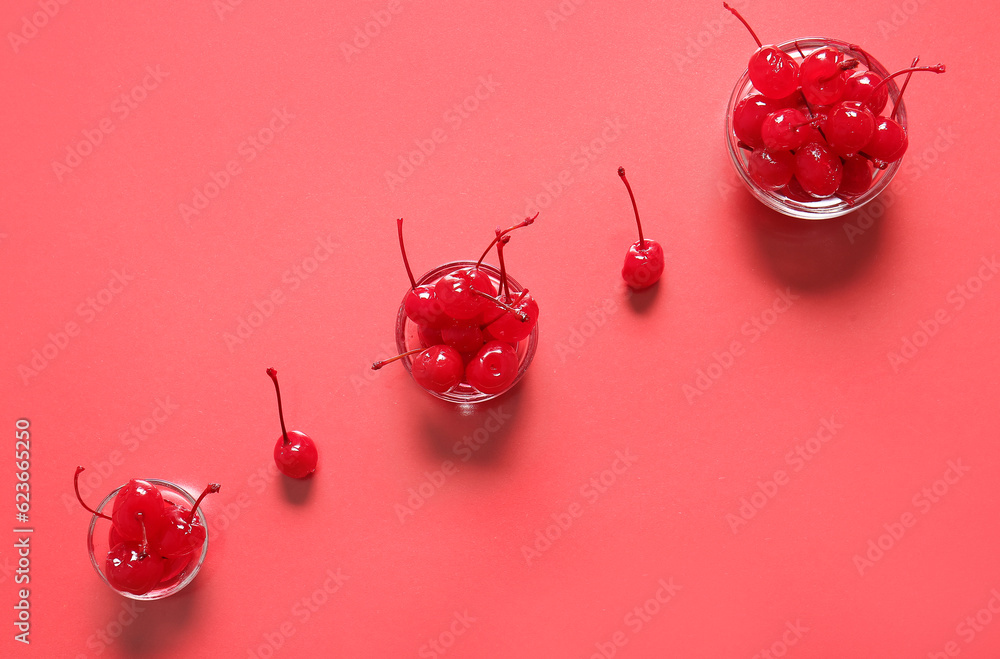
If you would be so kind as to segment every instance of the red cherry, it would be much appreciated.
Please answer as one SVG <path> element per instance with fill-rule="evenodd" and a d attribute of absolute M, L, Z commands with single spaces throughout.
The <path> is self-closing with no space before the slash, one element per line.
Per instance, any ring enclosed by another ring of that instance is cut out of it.
<path fill-rule="evenodd" d="M 794 108 L 786 108 L 775 112 L 767 116 L 762 124 L 761 133 L 763 143 L 770 151 L 784 151 L 796 149 L 804 143 L 805 131 L 801 129 L 808 123 L 807 117 L 799 110 Z"/>
<path fill-rule="evenodd" d="M 419 342 L 422 348 L 426 348 L 435 345 L 444 343 L 441 333 L 441 330 L 418 325 L 417 333 Z"/>
<path fill-rule="evenodd" d="M 460 325 L 456 324 L 441 330 L 441 334 L 442 342 L 454 348 L 458 351 L 463 353 L 470 352 L 475 352 L 479 350 L 485 342 L 482 330 L 478 324 L 472 325 Z"/>
<path fill-rule="evenodd" d="M 879 114 L 886 105 L 888 98 L 888 89 L 882 86 L 877 93 L 873 95 L 875 89 L 883 79 L 873 71 L 867 71 L 856 71 L 847 79 L 844 92 L 841 98 L 842 101 L 856 101 L 864 103 L 875 115 Z"/>
<path fill-rule="evenodd" d="M 635 290 L 641 290 L 653 285 L 660 279 L 664 268 L 664 254 L 662 248 L 656 241 L 644 239 L 636 203 L 633 193 L 626 176 L 624 167 L 619 166 L 618 173 L 629 194 L 638 228 L 639 240 L 631 246 L 625 258 L 622 272 L 622 276 L 629 287 Z"/>
<path fill-rule="evenodd" d="M 161 534 L 166 522 L 162 495 L 156 487 L 144 480 L 132 479 L 118 491 L 113 503 L 112 517 L 114 526 L 126 541 L 139 541 L 146 537 L 155 538 Z"/>
<path fill-rule="evenodd" d="M 844 71 L 857 67 L 859 62 L 855 59 L 845 59 L 845 54 L 830 45 L 813 51 L 801 64 L 801 90 L 808 103 L 816 105 L 832 105 L 840 100 L 847 85 L 847 79 L 843 76 Z"/>
<path fill-rule="evenodd" d="M 404 309 L 408 318 L 419 325 L 436 328 L 440 328 L 451 322 L 438 298 L 433 285 L 421 285 L 408 290 L 404 300 Z"/>
<path fill-rule="evenodd" d="M 840 186 L 837 191 L 838 196 L 849 198 L 858 196 L 868 191 L 872 182 L 873 167 L 868 159 L 860 155 L 843 157 L 843 172 Z"/>
<path fill-rule="evenodd" d="M 496 320 L 487 326 L 487 332 L 490 337 L 510 343 L 514 343 L 526 339 L 531 333 L 538 319 L 539 307 L 526 288 L 511 303 L 509 307 L 518 313 L 506 311 Z"/>
<path fill-rule="evenodd" d="M 388 359 L 379 361 L 372 364 L 372 370 L 378 370 L 388 364 L 408 356 L 416 355 L 411 362 L 411 373 L 414 379 L 419 385 L 428 390 L 439 393 L 445 393 L 461 382 L 464 372 L 464 362 L 461 354 L 451 346 L 445 345 L 436 345 L 425 349 L 414 349 Z"/>
<path fill-rule="evenodd" d="M 163 586 L 167 586 L 185 571 L 188 566 L 194 561 L 195 557 L 194 552 L 182 555 L 168 558 L 164 558 L 164 563 L 163 574 L 158 585 Z"/>
<path fill-rule="evenodd" d="M 287 432 L 284 423 L 281 399 L 276 370 L 269 367 L 266 372 L 273 382 L 275 387 L 282 433 L 274 447 L 274 459 L 280 471 L 287 476 L 294 478 L 306 478 L 315 471 L 318 459 L 318 450 L 313 440 L 307 435 L 299 431 Z"/>
<path fill-rule="evenodd" d="M 113 547 L 108 553 L 105 565 L 105 574 L 110 585 L 116 589 L 138 595 L 145 594 L 154 588 L 160 581 L 164 572 L 165 563 L 162 558 L 150 555 L 143 544 L 131 541 L 125 541 Z"/>
<path fill-rule="evenodd" d="M 435 283 L 435 291 L 448 316 L 454 319 L 463 320 L 470 320 L 477 317 L 484 308 L 482 301 L 476 290 L 491 296 L 495 295 L 496 291 L 488 277 L 478 276 L 479 271 L 474 268 L 462 268 L 442 277 Z"/>
<path fill-rule="evenodd" d="M 806 192 L 815 197 L 824 198 L 835 194 L 840 185 L 842 176 L 842 167 L 841 160 L 825 145 L 817 143 L 812 143 L 799 149 L 795 155 L 795 177 Z"/>
<path fill-rule="evenodd" d="M 191 510 L 175 505 L 166 512 L 167 523 L 163 533 L 156 543 L 159 555 L 169 558 L 186 555 L 196 550 L 203 545 L 207 534 L 204 526 L 196 513 L 198 507 L 206 495 L 220 491 L 220 485 L 214 483 L 208 485 L 196 501 Z"/>
<path fill-rule="evenodd" d="M 762 124 L 767 116 L 776 111 L 783 109 L 781 102 L 776 100 L 770 99 L 760 94 L 751 94 L 738 102 L 733 112 L 733 126 L 737 139 L 755 149 L 763 147 L 764 143 L 761 136 L 761 130 Z"/>
<path fill-rule="evenodd" d="M 885 117 L 878 117 L 873 135 L 868 144 L 863 149 L 864 153 L 878 160 L 888 163 L 898 160 L 904 155 L 908 145 L 908 136 L 900 124 L 893 120 Z"/>
<path fill-rule="evenodd" d="M 832 150 L 839 155 L 846 156 L 855 154 L 869 143 L 874 133 L 875 127 L 875 119 L 871 111 L 862 103 L 858 101 L 843 101 L 833 108 L 824 128 L 828 143 Z"/>
<path fill-rule="evenodd" d="M 748 174 L 761 188 L 774 191 L 779 190 L 789 183 L 793 175 L 795 167 L 795 156 L 789 151 L 785 150 L 773 151 L 761 148 L 754 151 L 749 158 L 748 167 Z"/>
<path fill-rule="evenodd" d="M 724 2 L 724 7 L 734 14 L 748 30 L 758 46 L 758 50 L 751 56 L 748 66 L 748 73 L 754 87 L 767 98 L 774 99 L 783 99 L 794 93 L 798 89 L 799 73 L 799 66 L 792 57 L 774 45 L 764 46 L 753 30 L 739 12 Z"/>
<path fill-rule="evenodd" d="M 465 375 L 469 384 L 481 392 L 488 394 L 495 394 L 504 392 L 510 387 L 517 375 L 518 365 L 518 360 L 516 352 L 510 344 L 500 341 L 491 341 L 483 346 L 465 369 Z"/>

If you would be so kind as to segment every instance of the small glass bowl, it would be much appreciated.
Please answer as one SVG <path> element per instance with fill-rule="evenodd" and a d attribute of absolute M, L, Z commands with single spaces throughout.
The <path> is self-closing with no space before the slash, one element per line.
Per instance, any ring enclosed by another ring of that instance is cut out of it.
<path fill-rule="evenodd" d="M 193 558 L 185 569 L 168 582 L 158 585 L 146 593 L 139 595 L 118 589 L 111 585 L 104 571 L 107 554 L 111 548 L 108 542 L 108 535 L 113 523 L 103 517 L 93 516 L 88 531 L 87 543 L 91 563 L 103 581 L 114 591 L 124 597 L 136 600 L 148 601 L 162 599 L 178 592 L 187 586 L 199 572 L 207 554 L 208 546 L 208 529 L 206 520 L 200 509 L 196 513 L 196 517 L 206 529 L 206 537 L 199 554 Z M 158 488 L 163 498 L 191 509 L 197 500 L 180 486 L 168 481 L 156 479 L 143 479 Z M 110 493 L 97 507 L 98 512 L 110 515 L 115 497 L 123 485 Z"/>
<path fill-rule="evenodd" d="M 848 199 L 835 195 L 829 198 L 801 201 L 786 196 L 779 191 L 772 191 L 761 188 L 748 174 L 749 152 L 738 145 L 739 141 L 733 127 L 733 114 L 738 103 L 745 97 L 755 92 L 749 77 L 749 72 L 745 70 L 733 90 L 727 109 L 725 130 L 727 147 L 735 170 L 754 196 L 765 205 L 783 214 L 797 218 L 815 220 L 835 218 L 857 210 L 873 200 L 887 187 L 899 169 L 903 159 L 892 162 L 885 170 L 875 169 L 872 184 L 864 194 Z M 831 46 L 860 62 L 858 70 L 872 70 L 884 79 L 889 73 L 884 66 L 858 46 L 830 38 L 810 37 L 786 42 L 776 46 L 791 56 L 799 63 L 808 55 L 822 47 Z M 898 99 L 899 90 L 893 79 L 886 84 L 890 99 L 887 109 Z M 906 107 L 900 101 L 895 119 L 905 130 L 907 126 Z"/>
<path fill-rule="evenodd" d="M 523 377 L 535 354 L 538 338 L 538 326 L 537 321 L 529 336 L 515 345 L 515 350 L 519 361 L 517 374 L 509 387 L 501 392 L 489 394 L 481 392 L 464 381 L 444 393 L 435 392 L 424 389 L 428 393 L 446 401 L 462 404 L 478 403 L 493 399 L 505 393 L 515 386 Z M 395 332 L 397 349 L 402 353 L 421 347 L 417 333 L 418 326 L 407 317 L 404 304 L 400 303 Z M 476 266 L 476 262 L 468 261 L 457 261 L 444 264 L 426 273 L 417 281 L 417 285 L 432 284 L 450 273 L 462 268 Z M 487 264 L 480 264 L 478 268 L 489 275 L 495 287 L 499 288 L 500 274 L 499 269 Z M 512 295 L 525 289 L 508 273 L 507 278 L 508 287 Z M 412 362 L 410 356 L 400 359 L 412 378 Z"/>

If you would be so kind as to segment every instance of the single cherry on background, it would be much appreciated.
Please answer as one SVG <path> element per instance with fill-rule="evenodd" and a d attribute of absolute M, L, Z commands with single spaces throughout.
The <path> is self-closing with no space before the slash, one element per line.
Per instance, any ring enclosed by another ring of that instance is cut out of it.
<path fill-rule="evenodd" d="M 406 357 L 416 355 L 411 361 L 411 372 L 414 379 L 422 388 L 439 393 L 445 393 L 461 382 L 465 369 L 464 361 L 461 354 L 454 348 L 448 345 L 434 345 L 425 349 L 417 348 L 388 359 L 372 363 L 372 370 L 378 370 L 390 363 Z"/>
<path fill-rule="evenodd" d="M 501 393 L 510 387 L 517 375 L 518 367 L 518 359 L 515 350 L 509 343 L 502 341 L 490 341 L 483 346 L 465 368 L 465 376 L 470 385 L 482 392 L 488 394 Z"/>
<path fill-rule="evenodd" d="M 286 431 L 283 415 L 279 384 L 277 378 L 277 371 L 273 368 L 268 368 L 266 372 L 273 382 L 276 394 L 282 435 L 278 439 L 274 449 L 274 459 L 280 471 L 287 476 L 300 479 L 308 477 L 315 471 L 318 459 L 318 450 L 313 440 L 307 435 L 299 431 Z"/>
<path fill-rule="evenodd" d="M 783 99 L 794 93 L 798 87 L 799 81 L 799 66 L 792 57 L 774 45 L 764 46 L 754 31 L 738 11 L 723 1 L 723 6 L 732 13 L 748 30 L 758 46 L 758 50 L 751 56 L 748 66 L 749 76 L 755 88 L 766 97 L 772 99 Z"/>
<path fill-rule="evenodd" d="M 631 245 L 625 259 L 622 271 L 622 276 L 628 286 L 635 290 L 641 290 L 653 285 L 660 279 L 664 268 L 664 255 L 662 247 L 656 241 L 644 238 L 634 195 L 626 176 L 624 167 L 619 166 L 618 173 L 629 194 L 638 228 L 639 240 Z"/>

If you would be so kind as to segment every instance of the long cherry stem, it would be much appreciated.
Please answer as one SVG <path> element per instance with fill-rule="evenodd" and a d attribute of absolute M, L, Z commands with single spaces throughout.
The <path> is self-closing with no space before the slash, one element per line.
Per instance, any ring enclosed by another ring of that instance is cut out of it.
<path fill-rule="evenodd" d="M 618 170 L 618 174 L 624 183 L 629 194 L 633 208 L 638 229 L 639 239 L 639 248 L 640 250 L 645 248 L 643 233 L 635 199 L 631 188 L 626 176 L 624 167 L 620 166 Z"/>
<path fill-rule="evenodd" d="M 375 362 L 371 365 L 373 370 L 378 370 L 388 364 L 403 358 L 423 351 L 425 348 L 416 348 L 391 358 Z"/>
<path fill-rule="evenodd" d="M 928 71 L 936 73 L 943 73 L 947 70 L 944 64 L 938 64 L 933 66 L 913 67 L 902 69 L 889 75 L 872 88 L 872 90 L 870 98 L 874 98 L 877 92 L 892 79 L 903 74 L 918 71 Z"/>
<path fill-rule="evenodd" d="M 279 412 L 279 417 L 285 445 L 290 443 L 283 418 L 283 412 L 280 393 L 280 390 L 277 378 L 277 371 L 273 368 L 268 368 L 266 371 L 267 374 L 273 381 L 276 393 Z"/>
<path fill-rule="evenodd" d="M 894 102 L 892 111 L 890 115 L 890 119 L 895 120 L 900 101 L 904 93 L 912 75 L 913 71 L 910 71 L 904 80 L 898 96 Z M 919 56 L 915 57 L 910 66 L 912 67 L 916 67 L 919 61 Z"/>
<path fill-rule="evenodd" d="M 188 525 L 192 523 L 197 510 L 202 501 L 208 494 L 217 493 L 221 489 L 221 485 L 217 483 L 210 483 L 198 498 L 192 508 L 187 520 Z"/>
<path fill-rule="evenodd" d="M 86 469 L 82 466 L 78 466 L 74 476 L 74 487 L 77 498 L 83 507 L 94 515 L 106 519 L 111 520 L 113 518 L 103 513 L 97 512 L 85 503 L 81 495 L 79 487 L 79 476 Z"/>
<path fill-rule="evenodd" d="M 501 231 L 498 226 L 496 236 L 486 249 L 478 260 L 476 266 L 478 268 L 489 252 L 500 239 L 516 229 L 528 226 L 534 222 L 539 213 L 537 211 L 534 216 L 526 218 L 517 224 Z"/>
<path fill-rule="evenodd" d="M 505 266 L 505 262 L 503 256 L 503 248 L 510 240 L 510 236 L 498 237 L 497 246 L 498 259 L 500 264 L 500 278 L 498 294 L 503 293 L 506 300 L 510 299 Z"/>
<path fill-rule="evenodd" d="M 473 289 L 474 294 L 489 300 L 501 308 L 517 317 L 522 322 L 527 322 L 529 319 L 527 315 L 521 311 L 516 309 L 509 304 L 484 292 L 477 289 Z"/>
<path fill-rule="evenodd" d="M 762 43 L 754 31 L 738 11 L 725 2 L 723 2 L 723 6 L 738 18 L 748 30 L 760 49 L 763 45 Z"/>
<path fill-rule="evenodd" d="M 403 223 L 403 218 L 397 218 L 397 224 L 398 238 L 401 252 L 404 264 L 408 277 L 411 282 L 411 289 L 415 289 L 417 286 L 408 261 L 403 240 L 403 231 L 402 227 Z"/>

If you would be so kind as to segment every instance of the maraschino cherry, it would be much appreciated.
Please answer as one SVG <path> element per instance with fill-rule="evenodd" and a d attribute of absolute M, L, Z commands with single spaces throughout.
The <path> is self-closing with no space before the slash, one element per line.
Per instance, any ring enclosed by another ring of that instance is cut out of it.
<path fill-rule="evenodd" d="M 634 212 L 639 236 L 639 240 L 632 245 L 627 253 L 622 271 L 623 278 L 629 287 L 635 290 L 641 290 L 651 286 L 659 280 L 664 268 L 664 256 L 662 248 L 656 241 L 644 238 L 637 208 L 633 193 L 626 176 L 624 167 L 619 167 L 618 172 L 629 194 Z"/>
<path fill-rule="evenodd" d="M 775 45 L 763 45 L 752 28 L 736 9 L 724 1 L 723 6 L 737 17 L 747 29 L 758 45 L 758 50 L 751 56 L 748 66 L 749 76 L 755 88 L 768 99 L 783 99 L 791 95 L 797 90 L 799 83 L 799 66 L 794 59 Z"/>
<path fill-rule="evenodd" d="M 276 393 L 282 434 L 278 439 L 274 449 L 274 459 L 280 471 L 289 477 L 302 479 L 307 477 L 315 471 L 318 459 L 318 452 L 314 441 L 307 435 L 299 431 L 286 431 L 276 370 L 272 368 L 267 368 L 266 373 L 273 381 Z"/>
<path fill-rule="evenodd" d="M 425 349 L 420 348 L 405 352 L 392 358 L 373 363 L 372 370 L 378 370 L 387 364 L 412 355 L 417 355 L 411 362 L 411 370 L 413 377 L 418 384 L 425 389 L 439 393 L 445 393 L 461 382 L 465 369 L 464 362 L 461 355 L 454 347 L 447 345 L 434 345 Z"/>

